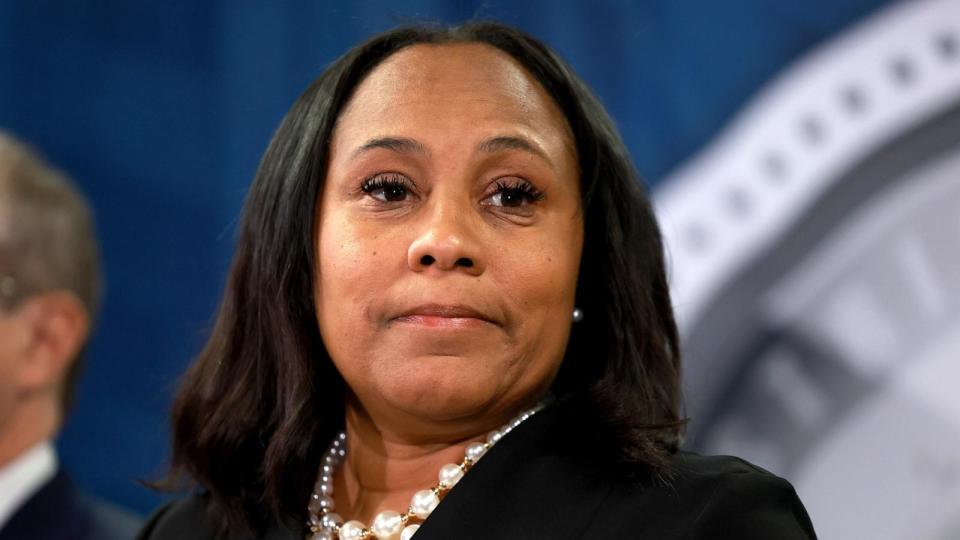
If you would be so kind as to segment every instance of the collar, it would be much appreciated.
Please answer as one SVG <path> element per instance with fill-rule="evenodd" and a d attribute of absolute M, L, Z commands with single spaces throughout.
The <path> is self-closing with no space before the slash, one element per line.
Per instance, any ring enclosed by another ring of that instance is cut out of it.
<path fill-rule="evenodd" d="M 47 439 L 31 448 L 0 468 L 0 498 L 0 529 L 2 529 L 19 507 L 54 476 L 58 466 L 56 454 L 51 443 Z"/>

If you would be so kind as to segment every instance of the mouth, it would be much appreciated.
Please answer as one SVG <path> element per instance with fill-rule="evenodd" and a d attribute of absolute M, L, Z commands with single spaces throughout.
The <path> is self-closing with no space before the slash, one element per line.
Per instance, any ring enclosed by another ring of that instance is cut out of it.
<path fill-rule="evenodd" d="M 438 328 L 464 328 L 489 325 L 499 326 L 498 322 L 488 315 L 470 306 L 455 304 L 423 304 L 404 311 L 390 321 L 393 322 Z"/>

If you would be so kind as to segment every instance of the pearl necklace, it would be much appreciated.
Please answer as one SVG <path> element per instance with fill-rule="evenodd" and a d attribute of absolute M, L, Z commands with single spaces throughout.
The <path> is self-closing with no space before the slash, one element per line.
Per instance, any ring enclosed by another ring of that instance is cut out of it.
<path fill-rule="evenodd" d="M 358 520 L 345 521 L 334 511 L 333 488 L 333 473 L 346 457 L 346 432 L 340 432 L 334 439 L 324 456 L 319 474 L 308 504 L 308 529 L 307 540 L 361 540 L 374 538 L 378 540 L 410 540 L 421 524 L 438 505 L 441 499 L 486 452 L 504 436 L 543 408 L 548 402 L 542 401 L 538 405 L 523 412 L 501 428 L 490 432 L 484 442 L 471 443 L 467 448 L 463 460 L 458 464 L 447 464 L 440 468 L 438 484 L 431 488 L 419 491 L 413 495 L 408 510 L 402 514 L 388 509 L 378 514 L 370 528 Z M 421 523 L 410 523 L 415 520 Z"/>

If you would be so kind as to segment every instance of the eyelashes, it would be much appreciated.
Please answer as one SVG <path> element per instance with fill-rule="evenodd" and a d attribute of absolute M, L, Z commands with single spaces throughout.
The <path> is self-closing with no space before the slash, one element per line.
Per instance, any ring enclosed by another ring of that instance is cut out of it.
<path fill-rule="evenodd" d="M 495 182 L 496 191 L 485 199 L 494 202 L 494 206 L 517 207 L 532 204 L 540 201 L 544 199 L 544 192 L 535 188 L 531 183 L 519 178 L 514 178 L 509 180 L 499 180 Z"/>
<path fill-rule="evenodd" d="M 379 174 L 362 181 L 360 187 L 361 191 L 374 198 L 383 202 L 401 202 L 410 194 L 414 187 L 413 182 L 401 175 L 397 174 Z"/>
<path fill-rule="evenodd" d="M 538 189 L 527 180 L 517 177 L 500 178 L 494 182 L 493 187 L 484 197 L 480 204 L 490 206 L 508 208 L 519 208 L 526 207 L 543 200 L 545 196 L 544 192 Z M 388 203 L 402 202 L 413 196 L 416 186 L 411 180 L 400 174 L 391 173 L 376 175 L 363 180 L 360 186 L 360 191 L 381 202 Z"/>

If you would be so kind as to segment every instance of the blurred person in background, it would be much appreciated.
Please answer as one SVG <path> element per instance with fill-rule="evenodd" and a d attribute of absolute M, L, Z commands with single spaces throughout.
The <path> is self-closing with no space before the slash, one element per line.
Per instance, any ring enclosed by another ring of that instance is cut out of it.
<path fill-rule="evenodd" d="M 0 540 L 41 539 L 79 539 L 118 540 L 132 537 L 138 525 L 137 517 L 80 493 L 58 463 L 53 441 L 71 404 L 85 348 L 97 308 L 100 288 L 99 257 L 91 212 L 84 198 L 64 175 L 45 164 L 37 155 L 10 136 L 0 132 Z"/>

